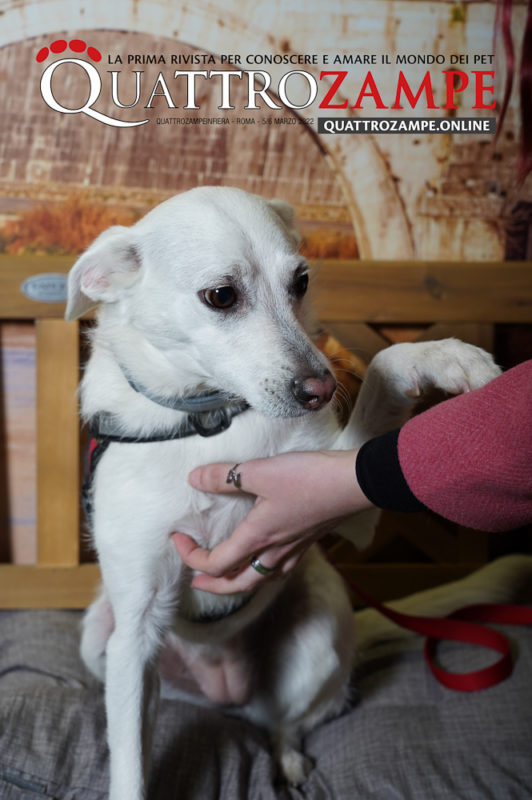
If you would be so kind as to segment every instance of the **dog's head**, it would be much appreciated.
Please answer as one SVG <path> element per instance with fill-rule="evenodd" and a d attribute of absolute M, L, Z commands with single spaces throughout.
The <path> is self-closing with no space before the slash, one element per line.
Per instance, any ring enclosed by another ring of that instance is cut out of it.
<path fill-rule="evenodd" d="M 324 356 L 314 347 L 306 332 L 310 326 L 307 293 L 310 267 L 298 251 L 299 240 L 291 207 L 280 201 L 268 201 L 237 189 L 204 187 L 178 195 L 155 208 L 131 228 L 114 227 L 101 234 L 75 264 L 69 276 L 66 318 L 73 320 L 101 302 L 100 327 L 105 331 L 106 343 L 123 366 L 153 392 L 168 397 L 199 389 L 217 389 L 245 399 L 253 407 L 267 416 L 294 416 L 323 407 L 334 394 L 335 383 Z"/>

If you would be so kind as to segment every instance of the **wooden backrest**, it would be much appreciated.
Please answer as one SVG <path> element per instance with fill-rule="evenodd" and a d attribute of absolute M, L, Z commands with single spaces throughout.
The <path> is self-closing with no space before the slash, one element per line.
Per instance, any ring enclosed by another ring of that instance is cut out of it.
<path fill-rule="evenodd" d="M 99 574 L 96 564 L 80 564 L 80 440 L 77 401 L 77 387 L 79 379 L 79 325 L 63 320 L 64 304 L 33 301 L 22 293 L 21 286 L 28 277 L 40 274 L 65 274 L 74 260 L 69 257 L 13 257 L 0 255 L 0 320 L 33 320 L 36 326 L 37 458 L 37 560 L 34 565 L 0 564 L 0 608 L 50 607 L 63 608 L 83 608 L 90 602 Z M 486 329 L 493 323 L 532 322 L 532 264 L 528 262 L 489 263 L 391 262 L 332 261 L 323 263 L 317 281 L 317 309 L 320 322 L 348 347 L 355 348 L 368 358 L 385 344 L 369 323 L 436 323 L 425 333 L 424 338 L 447 333 L 451 322 L 458 336 L 469 330 L 469 339 L 486 336 Z"/>
<path fill-rule="evenodd" d="M 0 320 L 34 320 L 36 343 L 36 366 L 37 542 L 37 560 L 35 565 L 0 564 L 0 607 L 9 608 L 38 607 L 84 607 L 89 600 L 98 577 L 98 569 L 92 564 L 80 565 L 80 509 L 79 500 L 80 478 L 79 426 L 77 402 L 77 387 L 79 379 L 79 324 L 64 322 L 64 303 L 35 302 L 23 294 L 21 287 L 26 279 L 41 273 L 66 273 L 73 259 L 60 259 L 58 263 L 46 258 L 1 256 L 0 261 Z"/>

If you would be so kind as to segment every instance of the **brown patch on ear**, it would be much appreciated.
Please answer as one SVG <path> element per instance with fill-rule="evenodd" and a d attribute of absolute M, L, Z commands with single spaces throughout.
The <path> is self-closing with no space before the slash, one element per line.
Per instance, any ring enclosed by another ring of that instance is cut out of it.
<path fill-rule="evenodd" d="M 269 205 L 272 209 L 280 218 L 287 231 L 293 240 L 296 247 L 298 247 L 301 242 L 301 236 L 295 224 L 295 213 L 294 209 L 290 204 L 283 200 L 277 199 L 267 201 Z"/>

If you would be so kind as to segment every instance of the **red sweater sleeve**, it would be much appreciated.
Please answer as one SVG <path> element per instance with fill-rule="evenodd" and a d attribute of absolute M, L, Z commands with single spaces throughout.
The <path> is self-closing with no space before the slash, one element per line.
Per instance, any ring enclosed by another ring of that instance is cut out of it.
<path fill-rule="evenodd" d="M 401 428 L 398 440 L 398 453 L 401 469 L 412 492 L 421 502 L 444 517 L 464 525 L 489 531 L 508 530 L 532 522 L 532 360 L 511 369 L 482 388 L 446 401 L 413 418 Z"/>

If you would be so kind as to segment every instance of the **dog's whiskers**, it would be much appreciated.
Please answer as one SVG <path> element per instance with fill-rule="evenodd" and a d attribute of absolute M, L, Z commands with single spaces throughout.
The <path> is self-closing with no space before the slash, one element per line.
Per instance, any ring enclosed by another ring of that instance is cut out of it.
<path fill-rule="evenodd" d="M 345 415 L 349 416 L 354 406 L 354 402 L 348 390 L 342 384 L 338 384 L 338 386 L 333 399 L 333 408 L 340 413 L 342 417 Z"/>

